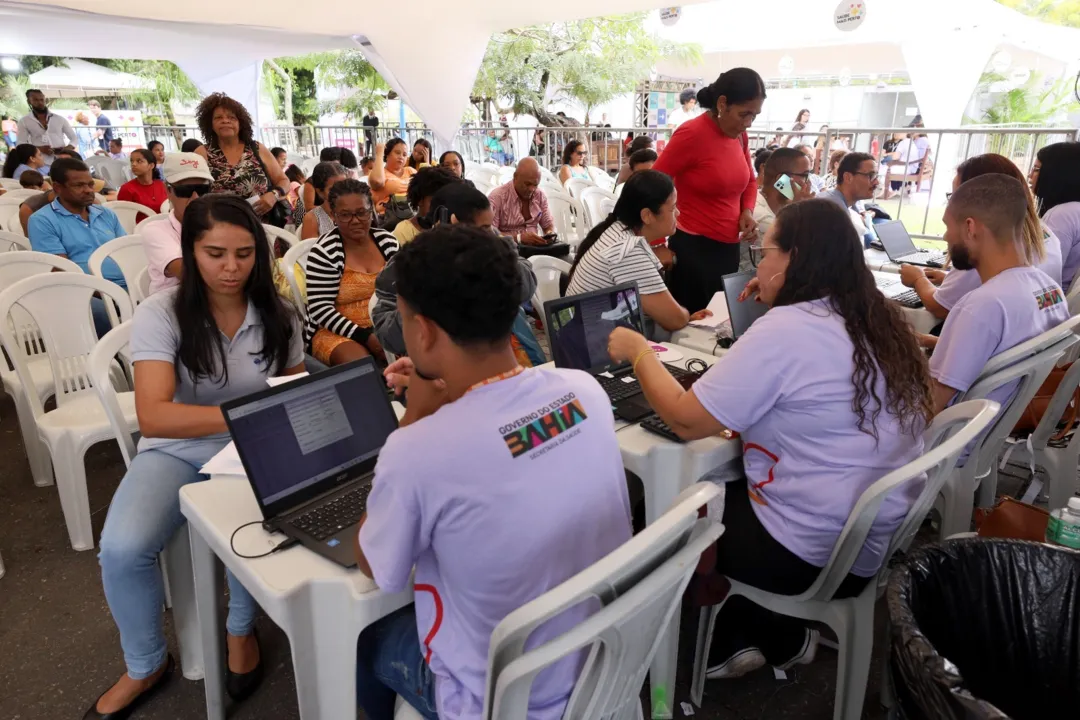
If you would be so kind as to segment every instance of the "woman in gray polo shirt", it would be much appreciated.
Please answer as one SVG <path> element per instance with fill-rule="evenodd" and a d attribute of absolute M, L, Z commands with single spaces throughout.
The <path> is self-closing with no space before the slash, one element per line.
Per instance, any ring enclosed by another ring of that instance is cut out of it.
<path fill-rule="evenodd" d="M 183 272 L 180 286 L 157 293 L 139 306 L 133 318 L 130 348 L 135 370 L 135 400 L 141 436 L 137 453 L 113 498 L 101 537 L 99 555 L 106 598 L 120 635 L 128 672 L 96 701 L 83 718 L 125 718 L 172 674 L 174 663 L 168 653 L 162 625 L 163 584 L 157 556 L 184 519 L 179 511 L 179 488 L 204 479 L 198 469 L 229 442 L 221 403 L 265 388 L 267 377 L 300 373 L 303 367 L 303 333 L 297 313 L 283 303 L 273 287 L 269 246 L 260 222 L 246 201 L 232 196 L 211 195 L 194 200 L 186 211 L 181 237 Z M 238 702 L 251 693 L 261 677 L 260 651 L 253 633 L 256 605 L 249 593 L 230 575 L 227 691 Z"/>

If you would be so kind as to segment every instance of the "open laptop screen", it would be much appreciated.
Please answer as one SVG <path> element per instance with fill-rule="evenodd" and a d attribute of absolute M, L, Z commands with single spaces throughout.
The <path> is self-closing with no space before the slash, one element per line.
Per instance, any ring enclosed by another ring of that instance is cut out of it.
<path fill-rule="evenodd" d="M 874 229 L 888 256 L 892 259 L 903 257 L 918 252 L 918 250 L 902 222 L 897 220 L 874 224 Z"/>
<path fill-rule="evenodd" d="M 731 326 L 733 339 L 737 339 L 747 331 L 752 323 L 767 312 L 768 306 L 752 298 L 741 302 L 737 299 L 753 277 L 754 273 L 745 272 L 726 275 L 722 278 Z"/>
<path fill-rule="evenodd" d="M 388 400 L 381 374 L 369 357 L 361 361 L 323 372 L 228 403 L 223 407 L 234 442 L 261 507 L 287 508 L 373 469 L 379 451 L 397 426 L 396 416 Z"/>
<path fill-rule="evenodd" d="M 609 337 L 614 328 L 622 326 L 643 334 L 643 326 L 639 296 L 636 283 L 625 283 L 614 287 L 551 301 L 545 304 L 546 324 L 552 354 L 556 367 L 584 370 L 594 373 L 621 368 L 627 363 L 614 364 L 607 351 Z"/>

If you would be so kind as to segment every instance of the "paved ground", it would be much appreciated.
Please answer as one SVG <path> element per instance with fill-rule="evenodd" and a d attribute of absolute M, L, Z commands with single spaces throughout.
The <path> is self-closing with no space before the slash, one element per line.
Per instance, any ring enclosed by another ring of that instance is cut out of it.
<path fill-rule="evenodd" d="M 0 398 L 0 551 L 8 573 L 0 581 L 0 718 L 23 720 L 78 720 L 96 697 L 124 671 L 117 632 L 106 607 L 95 552 L 74 552 L 69 545 L 55 488 L 34 488 L 11 402 L 5 397 Z M 708 683 L 704 707 L 696 710 L 695 718 L 733 720 L 827 720 L 832 717 L 836 654 L 823 648 L 814 664 L 789 673 L 789 680 L 778 682 L 768 668 L 736 681 Z M 255 695 L 231 713 L 232 719 L 298 718 L 291 658 L 286 638 L 269 620 L 260 617 L 259 627 L 268 676 Z M 95 537 L 100 533 L 109 500 L 124 470 L 120 454 L 113 443 L 101 443 L 88 453 L 87 468 Z M 146 720 L 205 717 L 202 682 L 190 682 L 177 675 L 168 687 L 135 717 Z M 697 613 L 688 609 L 684 613 L 679 683 L 675 701 L 687 702 Z M 884 718 L 878 702 L 880 663 L 875 660 L 863 718 Z M 884 609 L 879 606 L 877 638 L 881 638 Z M 166 614 L 167 632 L 175 654 L 175 640 Z"/>

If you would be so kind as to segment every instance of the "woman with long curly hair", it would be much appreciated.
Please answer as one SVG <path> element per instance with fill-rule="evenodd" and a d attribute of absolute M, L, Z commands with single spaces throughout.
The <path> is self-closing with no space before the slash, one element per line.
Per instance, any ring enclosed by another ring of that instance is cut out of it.
<path fill-rule="evenodd" d="M 626 329 L 615 329 L 608 342 L 613 360 L 631 362 L 651 407 L 684 439 L 704 438 L 729 430 L 742 434 L 744 481 L 728 483 L 723 519 L 726 530 L 715 547 L 715 572 L 772 593 L 794 596 L 809 589 L 827 562 L 842 528 L 859 497 L 875 481 L 923 454 L 921 435 L 933 412 L 927 363 L 897 304 L 890 302 L 878 290 L 863 257 L 860 240 L 846 213 L 831 201 L 814 199 L 785 206 L 751 255 L 757 265 L 757 282 L 749 286 L 770 309 L 688 391 L 665 369 L 643 337 Z M 781 668 L 812 661 L 819 636 L 798 619 L 780 616 L 737 596 L 728 600 L 720 613 L 708 664 L 708 678 L 734 678 L 768 663 Z M 914 502 L 922 483 L 916 481 L 886 497 L 850 574 L 840 585 L 838 598 L 859 594 L 878 571 L 889 540 Z"/>
<path fill-rule="evenodd" d="M 255 140 L 252 118 L 242 104 L 223 93 L 212 93 L 202 100 L 196 111 L 196 120 L 206 144 L 194 151 L 206 158 L 214 181 L 211 192 L 236 195 L 249 200 L 257 215 L 263 218 L 275 205 L 279 199 L 286 197 L 290 184 L 279 164 L 267 148 Z"/>

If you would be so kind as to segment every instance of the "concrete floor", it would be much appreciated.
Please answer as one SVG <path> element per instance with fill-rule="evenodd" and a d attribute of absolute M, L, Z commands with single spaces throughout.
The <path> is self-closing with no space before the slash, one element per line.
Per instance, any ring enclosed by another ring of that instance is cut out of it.
<path fill-rule="evenodd" d="M 124 671 L 118 636 L 105 602 L 95 551 L 75 552 L 70 548 L 55 487 L 38 488 L 33 485 L 11 399 L 0 397 L 0 550 L 7 572 L 0 582 L 0 718 L 16 720 L 79 719 L 94 700 Z M 837 654 L 822 647 L 814 664 L 789 671 L 787 680 L 777 681 L 769 667 L 735 681 L 708 682 L 703 708 L 695 709 L 694 717 L 709 720 L 828 720 L 832 715 Z M 264 616 L 258 622 L 267 677 L 255 695 L 229 713 L 235 719 L 298 719 L 292 663 L 286 637 Z M 123 473 L 123 462 L 114 442 L 94 446 L 85 458 L 95 537 L 99 535 L 110 499 Z M 206 717 L 202 683 L 185 680 L 177 673 L 167 687 L 135 716 L 143 720 Z M 689 702 L 689 680 L 698 612 L 685 607 L 676 703 Z M 885 718 L 878 701 L 884 606 L 878 604 L 877 643 L 863 718 Z M 175 639 L 166 613 L 166 632 L 175 656 Z"/>

